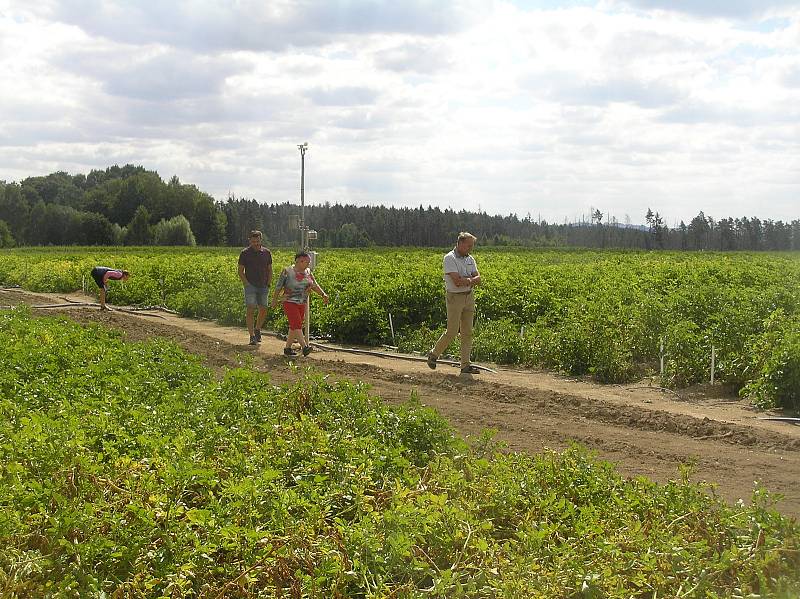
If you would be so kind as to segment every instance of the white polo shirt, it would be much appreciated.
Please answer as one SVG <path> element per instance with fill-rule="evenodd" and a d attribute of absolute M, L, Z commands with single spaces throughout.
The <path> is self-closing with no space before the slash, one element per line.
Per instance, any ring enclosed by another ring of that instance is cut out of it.
<path fill-rule="evenodd" d="M 478 274 L 476 262 L 473 256 L 469 255 L 465 257 L 459 255 L 455 248 L 445 255 L 443 260 L 444 280 L 447 292 L 456 293 L 467 293 L 471 291 L 473 287 L 467 286 L 457 287 L 448 273 L 457 273 L 462 277 L 472 277 Z"/>

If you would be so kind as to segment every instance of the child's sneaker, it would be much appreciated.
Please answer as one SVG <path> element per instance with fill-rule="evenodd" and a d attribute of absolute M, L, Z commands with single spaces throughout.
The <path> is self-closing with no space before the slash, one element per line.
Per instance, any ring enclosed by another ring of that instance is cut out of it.
<path fill-rule="evenodd" d="M 291 348 L 284 348 L 283 353 L 286 356 L 295 356 L 298 354 Z"/>
<path fill-rule="evenodd" d="M 308 346 L 303 347 L 302 352 L 303 356 L 307 356 L 311 353 L 312 349 L 310 345 L 306 345 Z"/>
<path fill-rule="evenodd" d="M 256 343 L 258 343 L 256 338 L 255 335 L 251 335 L 250 337 L 249 344 L 249 345 L 253 346 L 258 344 Z"/>
<path fill-rule="evenodd" d="M 255 329 L 254 334 L 255 339 L 257 343 L 261 343 L 262 339 L 262 337 L 260 329 Z"/>

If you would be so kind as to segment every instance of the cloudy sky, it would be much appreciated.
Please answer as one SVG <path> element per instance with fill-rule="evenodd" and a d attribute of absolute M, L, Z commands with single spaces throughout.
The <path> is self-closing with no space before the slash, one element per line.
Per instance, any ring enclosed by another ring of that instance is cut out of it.
<path fill-rule="evenodd" d="M 450 2 L 425 0 L 232 0 L 226 1 L 0 0 L 0 180 L 14 181 L 59 170 L 76 173 L 130 162 L 195 185 L 222 200 L 230 193 L 269 202 L 299 201 L 300 143 L 306 142 L 306 201 L 405 206 L 430 205 L 571 222 L 594 208 L 622 222 L 642 223 L 648 206 L 659 211 L 670 225 L 703 211 L 714 217 L 746 215 L 785 220 L 800 218 L 800 0 L 467 0 Z"/>

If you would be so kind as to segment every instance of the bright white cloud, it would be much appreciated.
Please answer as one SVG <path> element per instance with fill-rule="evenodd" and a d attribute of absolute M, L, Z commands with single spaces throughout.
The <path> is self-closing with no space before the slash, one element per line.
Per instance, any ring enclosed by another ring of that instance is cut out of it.
<path fill-rule="evenodd" d="M 659 210 L 670 222 L 693 217 L 700 209 L 715 217 L 746 215 L 786 219 L 800 218 L 800 10 L 794 2 L 672 2 L 649 0 L 441 2 L 418 0 L 410 3 L 364 0 L 333 2 L 146 2 L 51 0 L 35 4 L 0 0 L 0 179 L 14 180 L 62 169 L 77 173 L 129 161 L 194 184 L 221 199 L 229 192 L 266 201 L 298 200 L 299 143 L 308 140 L 306 200 L 412 206 L 419 204 L 533 215 L 560 222 L 599 208 L 609 216 L 641 222 L 648 206 Z"/>

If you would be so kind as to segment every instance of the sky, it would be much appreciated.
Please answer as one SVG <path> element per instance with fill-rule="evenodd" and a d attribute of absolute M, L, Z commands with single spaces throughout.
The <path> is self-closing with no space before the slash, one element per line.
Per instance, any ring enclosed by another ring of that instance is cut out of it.
<path fill-rule="evenodd" d="M 194 185 L 223 201 L 231 195 L 272 203 L 300 200 L 301 157 L 298 145 L 305 142 L 305 200 L 307 204 L 338 203 L 408 207 L 426 205 L 571 223 L 597 208 L 607 221 L 642 223 L 648 207 L 660 213 L 671 226 L 700 212 L 716 218 L 746 216 L 786 220 L 800 219 L 800 0 L 462 0 L 456 1 L 398 0 L 192 0 L 0 0 L 0 180 L 16 181 L 61 170 L 74 174 L 129 162 Z"/>

